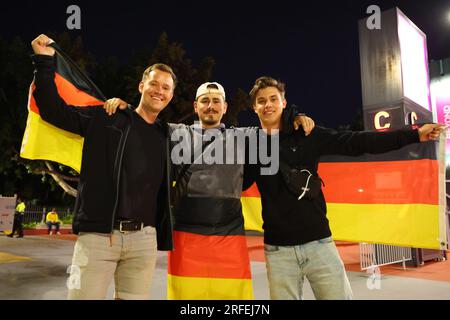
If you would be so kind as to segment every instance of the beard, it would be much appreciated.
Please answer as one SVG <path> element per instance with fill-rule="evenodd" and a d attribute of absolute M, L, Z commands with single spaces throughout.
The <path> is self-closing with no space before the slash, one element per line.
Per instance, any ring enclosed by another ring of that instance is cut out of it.
<path fill-rule="evenodd" d="M 215 116 L 219 113 L 215 111 L 210 111 L 210 112 L 203 114 L 201 118 L 202 123 L 203 123 L 210 126 L 211 125 L 220 124 L 221 118 L 222 117 Z"/>

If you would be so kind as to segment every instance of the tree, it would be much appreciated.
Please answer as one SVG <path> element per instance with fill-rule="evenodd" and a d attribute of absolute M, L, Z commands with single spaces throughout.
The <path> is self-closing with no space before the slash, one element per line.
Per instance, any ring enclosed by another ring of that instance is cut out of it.
<path fill-rule="evenodd" d="M 0 194 L 12 194 L 16 193 L 18 183 L 26 176 L 26 169 L 18 164 L 18 155 L 20 148 L 21 141 L 25 126 L 27 114 L 26 106 L 28 89 L 32 78 L 32 68 L 28 52 L 25 44 L 18 36 L 9 42 L 0 38 L 0 101 L 1 105 L 0 112 L 0 151 L 0 172 L 2 179 L 0 186 Z"/>

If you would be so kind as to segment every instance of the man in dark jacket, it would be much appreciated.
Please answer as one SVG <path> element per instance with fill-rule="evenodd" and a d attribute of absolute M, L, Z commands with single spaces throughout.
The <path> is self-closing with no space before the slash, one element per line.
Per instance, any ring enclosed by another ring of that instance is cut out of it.
<path fill-rule="evenodd" d="M 259 165 L 245 167 L 246 181 L 256 180 L 261 195 L 266 263 L 270 290 L 271 299 L 302 299 L 304 276 L 308 279 L 316 299 L 352 299 L 352 293 L 344 267 L 332 238 L 326 213 L 326 203 L 321 190 L 311 199 L 301 193 L 294 195 L 288 188 L 288 183 L 283 177 L 283 162 L 289 167 L 299 166 L 311 172 L 316 176 L 320 156 L 326 154 L 338 154 L 356 156 L 365 153 L 382 153 L 401 148 L 407 144 L 437 139 L 443 129 L 440 125 L 428 124 L 417 130 L 402 130 L 382 133 L 378 132 L 338 132 L 317 126 L 307 138 L 301 131 L 290 133 L 282 127 L 281 116 L 286 104 L 284 84 L 270 77 L 262 77 L 257 79 L 250 93 L 254 110 L 259 117 L 262 127 L 267 132 L 267 140 L 279 139 L 280 171 L 274 175 L 260 175 Z"/>
<path fill-rule="evenodd" d="M 145 70 L 139 88 L 142 97 L 136 110 L 126 109 L 110 117 L 101 107 L 83 107 L 69 106 L 59 97 L 55 84 L 54 49 L 48 46 L 53 41 L 43 34 L 31 42 L 34 52 L 33 61 L 35 68 L 35 89 L 34 96 L 43 120 L 62 129 L 84 137 L 83 154 L 73 228 L 78 237 L 75 246 L 69 281 L 69 299 L 103 299 L 114 276 L 115 282 L 115 299 L 148 299 L 158 250 L 172 250 L 172 221 L 169 202 L 170 158 L 167 153 L 169 145 L 167 125 L 156 118 L 171 100 L 176 84 L 176 77 L 171 68 L 163 64 L 155 64 Z"/>

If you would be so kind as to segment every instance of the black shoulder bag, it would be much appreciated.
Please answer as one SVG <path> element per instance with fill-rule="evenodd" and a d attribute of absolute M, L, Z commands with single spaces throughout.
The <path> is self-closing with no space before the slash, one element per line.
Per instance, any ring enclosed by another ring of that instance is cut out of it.
<path fill-rule="evenodd" d="M 187 188 L 191 175 L 188 170 L 195 162 L 195 161 L 199 159 L 203 156 L 203 151 L 216 139 L 211 139 L 207 141 L 203 141 L 202 145 L 200 150 L 194 150 L 191 156 L 191 162 L 183 165 L 180 170 L 176 177 L 175 185 L 172 186 L 172 207 L 177 208 L 179 203 Z M 193 158 L 198 153 L 198 151 L 202 151 L 197 159 Z"/>
<path fill-rule="evenodd" d="M 315 174 L 308 169 L 303 167 L 292 167 L 287 164 L 282 160 L 280 158 L 280 170 L 284 181 L 289 191 L 295 195 L 300 200 L 303 198 L 312 200 L 316 198 L 319 194 L 321 190 L 321 186 L 324 184 L 321 178 L 316 174 Z"/>

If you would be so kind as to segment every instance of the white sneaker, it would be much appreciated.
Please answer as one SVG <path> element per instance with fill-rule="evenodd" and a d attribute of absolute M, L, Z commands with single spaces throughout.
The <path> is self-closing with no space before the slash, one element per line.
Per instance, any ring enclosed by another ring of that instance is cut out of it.
<path fill-rule="evenodd" d="M 52 235 L 53 233 L 54 232 L 50 231 L 49 235 Z"/>
<path fill-rule="evenodd" d="M 61 235 L 61 234 L 58 230 L 57 235 Z"/>

